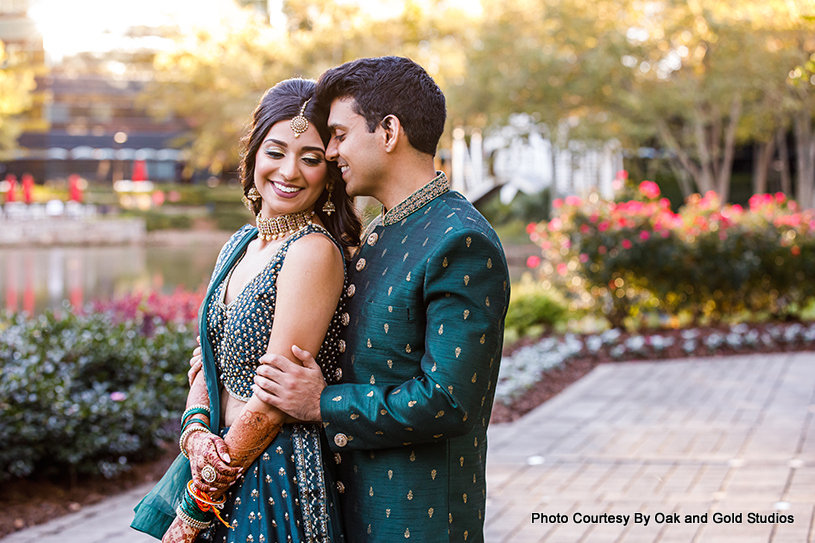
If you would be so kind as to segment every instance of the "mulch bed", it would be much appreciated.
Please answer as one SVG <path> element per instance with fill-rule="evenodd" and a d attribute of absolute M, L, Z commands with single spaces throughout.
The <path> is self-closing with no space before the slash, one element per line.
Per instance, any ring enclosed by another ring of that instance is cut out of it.
<path fill-rule="evenodd" d="M 177 454 L 173 447 L 155 461 L 133 466 L 129 472 L 110 480 L 101 477 L 82 479 L 72 486 L 66 481 L 27 480 L 6 482 L 0 485 L 0 537 L 80 509 L 103 499 L 147 482 L 156 481 L 161 477 Z M 495 402 L 491 419 L 491 423 L 505 423 L 515 420 L 553 397 L 601 363 L 623 363 L 642 360 L 642 357 L 614 358 L 610 352 L 610 346 L 605 346 L 596 353 L 572 359 L 546 372 L 543 379 L 509 404 Z M 736 350 L 726 345 L 719 346 L 715 354 L 709 352 L 702 346 L 690 355 L 682 349 L 681 330 L 655 330 L 649 333 L 675 337 L 675 344 L 664 349 L 659 356 L 649 356 L 648 360 L 687 358 L 691 356 L 721 356 L 740 354 L 815 350 L 815 345 L 798 343 L 789 345 L 754 345 L 748 349 Z M 505 356 L 537 340 L 527 339 L 505 349 Z M 727 333 L 727 327 L 712 327 L 700 330 L 700 337 L 714 331 Z M 749 327 L 760 330 L 772 325 L 756 324 Z M 624 333 L 617 342 L 623 341 L 632 335 Z M 636 335 L 650 335 L 639 331 Z"/>

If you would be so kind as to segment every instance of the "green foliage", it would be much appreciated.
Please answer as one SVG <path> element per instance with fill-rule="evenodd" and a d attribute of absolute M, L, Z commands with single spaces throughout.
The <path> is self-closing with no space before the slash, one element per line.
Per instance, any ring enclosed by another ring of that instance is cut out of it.
<path fill-rule="evenodd" d="M 131 462 L 148 459 L 159 453 L 162 442 L 176 438 L 177 430 L 172 423 L 180 416 L 188 389 L 185 372 L 190 354 L 196 345 L 194 330 L 183 325 L 165 324 L 157 318 L 148 322 L 130 321 L 118 324 L 102 313 L 81 317 L 66 312 L 62 317 L 49 312 L 34 319 L 7 315 L 0 318 L 0 435 L 0 478 L 73 474 L 100 474 L 110 477 L 126 469 Z"/>
<path fill-rule="evenodd" d="M 146 229 L 148 232 L 157 230 L 172 229 L 190 229 L 192 226 L 192 219 L 188 214 L 167 213 L 159 209 L 145 210 L 147 211 L 133 210 L 128 211 L 125 215 L 141 218 L 145 220 Z"/>
<path fill-rule="evenodd" d="M 522 282 L 520 285 L 513 285 L 510 302 L 505 321 L 506 330 L 514 330 L 518 336 L 524 336 L 533 326 L 542 326 L 546 329 L 566 320 L 567 312 L 565 307 L 553 299 L 552 295 L 543 291 L 539 286 L 532 287 L 528 286 L 524 287 Z"/>
<path fill-rule="evenodd" d="M 614 327 L 622 327 L 627 319 L 638 319 L 657 310 L 672 316 L 677 323 L 680 317 L 689 318 L 694 325 L 701 320 L 718 321 L 738 313 L 769 314 L 780 320 L 806 307 L 815 297 L 815 212 L 800 212 L 795 201 L 788 201 L 784 195 L 756 195 L 749 200 L 749 211 L 737 205 L 723 207 L 714 193 L 693 196 L 678 213 L 671 212 L 667 199 L 658 199 L 659 191 L 655 183 L 643 182 L 639 199 L 617 202 L 604 201 L 593 195 L 585 202 L 574 196 L 554 203 L 560 210 L 560 216 L 536 227 L 530 237 L 543 247 L 545 286 L 553 287 L 571 299 L 570 308 L 585 307 L 605 316 Z"/>
<path fill-rule="evenodd" d="M 214 218 L 217 229 L 222 230 L 233 231 L 237 230 L 246 224 L 254 222 L 250 212 L 242 205 L 230 205 L 220 204 L 215 206 L 212 216 Z"/>

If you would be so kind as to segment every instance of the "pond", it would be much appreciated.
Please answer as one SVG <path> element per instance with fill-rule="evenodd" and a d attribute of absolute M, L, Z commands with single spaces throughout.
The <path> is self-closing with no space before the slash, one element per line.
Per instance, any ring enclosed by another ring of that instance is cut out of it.
<path fill-rule="evenodd" d="M 95 300 L 106 300 L 134 292 L 149 292 L 158 291 L 169 294 L 179 287 L 188 290 L 195 290 L 206 285 L 223 241 L 215 243 L 164 246 L 137 245 L 100 247 L 62 247 L 0 248 L 0 310 L 21 311 L 36 314 L 47 308 L 61 307 L 63 300 L 68 300 L 76 307 Z"/>
<path fill-rule="evenodd" d="M 169 245 L 129 245 L 125 246 L 0 248 L 0 310 L 21 311 L 37 314 L 48 308 L 58 308 L 66 300 L 76 307 L 98 300 L 107 300 L 135 292 L 151 292 L 158 291 L 169 294 L 179 287 L 193 292 L 207 284 L 219 250 L 228 237 L 227 233 L 203 238 L 194 238 L 188 243 L 173 243 Z M 530 245 L 521 246 L 508 244 L 505 248 L 512 280 L 516 281 L 526 269 L 526 258 L 532 254 L 539 254 L 539 249 Z"/>

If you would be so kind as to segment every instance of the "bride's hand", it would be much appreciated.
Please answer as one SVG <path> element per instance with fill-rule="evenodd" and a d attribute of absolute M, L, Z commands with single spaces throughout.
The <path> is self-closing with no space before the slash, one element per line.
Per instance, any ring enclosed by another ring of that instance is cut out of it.
<path fill-rule="evenodd" d="M 194 528 L 183 522 L 180 518 L 176 517 L 162 538 L 162 543 L 192 543 L 198 535 L 200 530 Z"/>
<path fill-rule="evenodd" d="M 231 459 L 228 452 L 228 448 L 221 437 L 208 432 L 194 432 L 187 438 L 186 449 L 189 455 L 193 482 L 195 486 L 209 494 L 228 488 L 237 478 L 240 474 L 242 468 L 229 466 Z M 215 471 L 216 476 L 214 481 L 210 482 L 204 480 L 202 472 L 206 466 L 211 466 Z"/>

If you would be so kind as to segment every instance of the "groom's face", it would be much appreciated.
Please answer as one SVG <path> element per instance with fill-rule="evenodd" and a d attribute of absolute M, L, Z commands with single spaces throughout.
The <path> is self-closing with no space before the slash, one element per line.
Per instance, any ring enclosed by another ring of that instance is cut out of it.
<path fill-rule="evenodd" d="M 355 103 L 353 97 L 336 98 L 331 105 L 328 124 L 332 136 L 326 150 L 326 159 L 337 162 L 346 185 L 346 191 L 349 196 L 377 196 L 387 155 L 383 150 L 384 132 L 380 125 L 373 133 L 368 131 L 365 118 L 354 110 Z"/>

